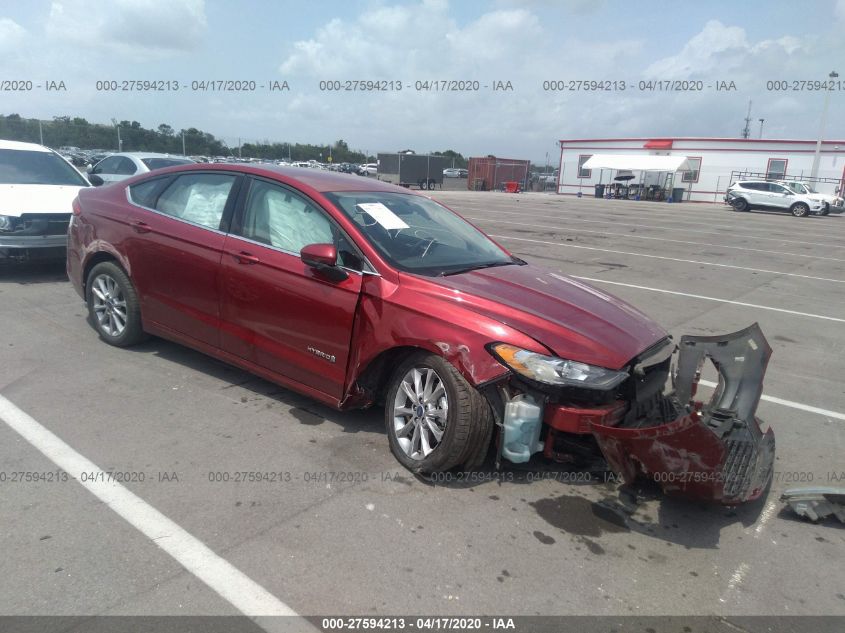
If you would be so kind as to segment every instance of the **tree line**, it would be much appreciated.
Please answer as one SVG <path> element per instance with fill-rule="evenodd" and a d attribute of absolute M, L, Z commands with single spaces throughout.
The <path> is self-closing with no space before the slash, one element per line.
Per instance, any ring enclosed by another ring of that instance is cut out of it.
<path fill-rule="evenodd" d="M 298 143 L 262 142 L 248 142 L 232 148 L 212 134 L 193 127 L 178 130 L 164 123 L 153 129 L 144 127 L 137 121 L 113 121 L 111 125 L 90 122 L 81 117 L 55 116 L 51 121 L 23 118 L 18 114 L 0 115 L 0 139 L 39 143 L 54 148 L 65 146 L 116 151 L 120 140 L 122 151 L 142 151 L 183 154 L 183 140 L 185 153 L 192 156 L 236 156 L 276 160 L 305 161 L 313 160 L 338 163 L 344 162 L 357 163 L 375 162 L 376 157 L 350 148 L 344 140 L 339 140 L 330 146 Z M 452 159 L 455 167 L 467 167 L 467 158 L 452 150 L 430 152 Z"/>

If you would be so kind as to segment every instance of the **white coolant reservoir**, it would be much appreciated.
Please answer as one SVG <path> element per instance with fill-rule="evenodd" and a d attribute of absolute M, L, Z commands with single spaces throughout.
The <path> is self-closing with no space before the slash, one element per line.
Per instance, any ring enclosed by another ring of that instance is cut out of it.
<path fill-rule="evenodd" d="M 512 398 L 505 404 L 504 421 L 504 434 L 502 452 L 503 457 L 514 463 L 523 463 L 528 461 L 531 455 L 543 449 L 543 443 L 539 441 L 542 422 L 543 407 L 532 397 L 526 394 L 521 394 Z"/>

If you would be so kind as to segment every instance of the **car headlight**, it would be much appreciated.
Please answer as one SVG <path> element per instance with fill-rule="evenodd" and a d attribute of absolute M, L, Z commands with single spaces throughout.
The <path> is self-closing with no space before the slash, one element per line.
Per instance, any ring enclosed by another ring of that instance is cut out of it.
<path fill-rule="evenodd" d="M 14 230 L 16 223 L 17 218 L 13 216 L 0 215 L 0 231 L 8 232 Z"/>
<path fill-rule="evenodd" d="M 614 388 L 623 382 L 628 376 L 627 372 L 608 369 L 571 360 L 541 354 L 503 343 L 489 345 L 490 352 L 503 364 L 518 374 L 533 381 L 556 386 L 574 386 L 591 389 L 606 390 Z"/>

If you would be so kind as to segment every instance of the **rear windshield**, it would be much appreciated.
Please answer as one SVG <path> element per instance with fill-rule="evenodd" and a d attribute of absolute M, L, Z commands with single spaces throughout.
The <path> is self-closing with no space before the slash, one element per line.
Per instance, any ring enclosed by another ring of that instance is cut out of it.
<path fill-rule="evenodd" d="M 0 153 L 0 184 L 33 184 L 56 185 L 87 186 L 86 180 L 69 164 L 57 155 L 51 152 L 2 149 Z"/>
<path fill-rule="evenodd" d="M 151 170 L 155 170 L 178 165 L 191 164 L 194 162 L 190 159 L 170 158 L 144 158 L 140 160 Z"/>

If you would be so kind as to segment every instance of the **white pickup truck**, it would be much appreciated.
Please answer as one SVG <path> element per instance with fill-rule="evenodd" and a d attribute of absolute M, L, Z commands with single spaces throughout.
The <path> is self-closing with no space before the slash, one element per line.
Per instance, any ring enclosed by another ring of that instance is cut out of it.
<path fill-rule="evenodd" d="M 797 194 L 804 195 L 823 204 L 821 215 L 827 215 L 832 212 L 835 213 L 842 213 L 845 208 L 842 197 L 838 195 L 819 193 L 809 184 L 801 181 L 789 180 L 782 180 L 777 181 L 793 191 Z"/>

